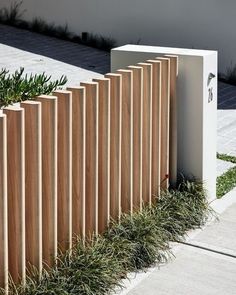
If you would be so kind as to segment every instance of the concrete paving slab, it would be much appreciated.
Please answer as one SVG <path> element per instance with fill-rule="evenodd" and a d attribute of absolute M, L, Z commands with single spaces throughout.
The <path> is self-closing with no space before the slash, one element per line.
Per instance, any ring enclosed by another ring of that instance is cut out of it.
<path fill-rule="evenodd" d="M 219 217 L 219 221 L 215 221 L 210 224 L 202 231 L 197 234 L 194 238 L 189 240 L 188 243 L 189 243 L 207 248 L 212 249 L 225 253 L 236 256 L 236 204 L 233 204 L 225 210 Z M 236 199 L 236 193 L 235 196 Z"/>
<path fill-rule="evenodd" d="M 131 295 L 201 295 L 236 295 L 236 259 L 188 246 L 182 246 L 175 260 L 168 264 L 154 271 L 134 288 L 126 294 Z"/>
<path fill-rule="evenodd" d="M 52 77 L 52 80 L 59 79 L 62 75 L 66 75 L 68 79 L 67 85 L 73 86 L 77 86 L 82 81 L 88 81 L 94 78 L 102 77 L 102 75 L 96 72 L 92 71 L 79 67 L 60 61 L 44 56 L 28 52 L 23 51 L 17 48 L 13 48 L 6 45 L 0 44 L 0 69 L 4 68 L 8 69 L 11 73 L 15 71 L 20 69 L 20 67 L 24 67 L 25 71 L 25 74 L 39 74 L 44 72 Z M 8 57 L 4 54 L 10 51 L 13 54 Z"/>
<path fill-rule="evenodd" d="M 222 153 L 234 155 L 236 155 L 236 146 L 233 142 L 236 136 L 236 111 L 235 107 L 222 109 L 220 103 L 218 104 L 217 119 L 217 152 Z M 220 93 L 219 93 L 221 102 L 223 99 L 224 101 L 224 99 Z M 236 98 L 232 97 L 233 100 L 236 100 Z M 232 87 L 236 89 L 236 87 L 232 86 Z"/>
<path fill-rule="evenodd" d="M 226 209 L 230 207 L 231 205 L 236 204 L 236 188 L 234 188 L 234 189 L 227 193 L 226 195 L 219 199 L 215 199 L 211 204 L 211 206 L 214 210 L 216 212 L 219 214 L 223 213 Z"/>
<path fill-rule="evenodd" d="M 220 199 L 214 200 L 211 204 L 212 207 L 220 217 L 220 222 L 211 222 L 202 229 L 195 230 L 189 232 L 186 241 L 187 245 L 171 243 L 172 251 L 176 258 L 166 265 L 159 268 L 149 268 L 146 273 L 130 274 L 130 280 L 124 280 L 125 289 L 116 293 L 116 295 L 126 295 L 153 294 L 157 295 L 162 294 L 178 295 L 179 294 L 183 295 L 196 294 L 202 295 L 215 294 L 230 295 L 236 294 L 235 281 L 236 283 L 235 268 L 236 255 L 234 243 L 235 237 L 234 233 L 224 232 L 224 226 L 228 226 L 228 222 L 233 226 L 233 231 L 236 218 L 236 188 Z M 219 237 L 223 232 L 227 237 L 227 246 L 230 241 L 231 248 L 225 248 L 224 240 Z M 213 226 L 222 227 L 221 232 L 217 232 Z M 214 238 L 216 238 L 222 243 L 219 246 Z M 205 230 L 210 231 L 210 235 L 208 231 L 205 238 Z M 210 279 L 205 282 L 205 276 Z M 224 291 L 224 284 L 228 285 Z M 215 235 L 211 234 L 212 228 Z M 200 273 L 203 268 L 204 272 Z M 205 239 L 213 239 L 211 241 Z M 230 272 L 230 277 L 227 276 Z"/>
<path fill-rule="evenodd" d="M 229 162 L 218 159 L 217 160 L 217 176 L 219 176 L 223 174 L 229 170 L 231 168 L 236 167 L 236 164 Z"/>

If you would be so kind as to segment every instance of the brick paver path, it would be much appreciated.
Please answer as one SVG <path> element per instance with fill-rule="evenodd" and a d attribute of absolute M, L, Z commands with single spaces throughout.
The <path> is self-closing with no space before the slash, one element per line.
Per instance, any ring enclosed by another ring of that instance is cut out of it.
<path fill-rule="evenodd" d="M 68 84 L 73 85 L 78 85 L 80 81 L 85 81 L 97 78 L 110 71 L 110 57 L 109 53 L 89 47 L 26 31 L 2 25 L 0 25 L 0 68 L 4 67 L 8 69 L 12 72 L 21 67 L 25 68 L 26 73 L 40 73 L 45 72 L 50 75 L 55 79 L 64 74 L 68 77 Z M 236 156 L 236 87 L 228 85 L 223 83 L 219 83 L 218 111 L 217 144 L 217 152 L 230 154 Z M 227 170 L 230 165 L 220 161 L 218 163 L 218 173 Z"/>

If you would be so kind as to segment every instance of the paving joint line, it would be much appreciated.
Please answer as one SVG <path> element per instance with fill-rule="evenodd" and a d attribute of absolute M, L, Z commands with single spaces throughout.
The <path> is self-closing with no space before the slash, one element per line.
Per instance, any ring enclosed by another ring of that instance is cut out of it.
<path fill-rule="evenodd" d="M 202 246 L 196 244 L 192 244 L 187 242 L 180 242 L 180 241 L 177 243 L 192 247 L 204 250 L 210 252 L 218 254 L 229 257 L 234 258 L 236 259 L 236 255 L 230 254 L 222 251 L 216 250 Z"/>

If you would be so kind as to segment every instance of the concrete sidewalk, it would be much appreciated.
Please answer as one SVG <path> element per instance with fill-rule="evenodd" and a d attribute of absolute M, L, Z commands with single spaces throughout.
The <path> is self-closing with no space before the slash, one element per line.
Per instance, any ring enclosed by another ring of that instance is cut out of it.
<path fill-rule="evenodd" d="M 213 208 L 217 211 L 222 213 L 219 216 L 219 221 L 214 221 L 206 226 L 204 230 L 199 230 L 191 232 L 186 244 L 174 244 L 173 251 L 176 256 L 171 262 L 160 267 L 160 269 L 156 268 L 151 269 L 145 274 L 137 275 L 137 277 L 129 282 L 125 280 L 126 289 L 119 293 L 121 295 L 206 295 L 236 295 L 236 189 L 225 196 L 224 199 L 218 200 L 212 203 Z"/>

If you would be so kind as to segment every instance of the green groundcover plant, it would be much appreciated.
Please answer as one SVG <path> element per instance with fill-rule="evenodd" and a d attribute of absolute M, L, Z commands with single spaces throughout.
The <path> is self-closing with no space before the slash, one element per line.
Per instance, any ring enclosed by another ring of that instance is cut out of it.
<path fill-rule="evenodd" d="M 171 252 L 170 245 L 171 241 L 178 242 L 182 241 L 189 230 L 199 228 L 204 225 L 209 218 L 214 214 L 207 201 L 206 194 L 201 183 L 194 181 L 183 180 L 177 189 L 162 192 L 161 196 L 157 198 L 152 206 L 144 206 L 142 211 L 135 211 L 133 215 L 126 214 L 122 215 L 119 223 L 112 221 L 109 227 L 103 235 L 93 236 L 85 241 L 77 238 L 74 248 L 59 257 L 55 266 L 49 271 L 44 270 L 40 280 L 36 271 L 34 278 L 27 278 L 26 286 L 18 286 L 10 285 L 10 294 L 27 295 L 31 295 L 56 294 L 61 295 L 66 294 L 95 295 L 109 294 L 122 287 L 122 279 L 127 278 L 128 272 L 136 272 L 147 269 L 148 267 L 165 263 L 173 256 Z"/>
<path fill-rule="evenodd" d="M 27 75 L 24 74 L 24 68 L 20 68 L 20 69 L 11 74 L 5 69 L 0 70 L 0 108 L 7 106 L 14 103 L 19 102 L 30 99 L 34 99 L 38 96 L 42 94 L 51 94 L 55 90 L 62 87 L 67 81 L 66 76 L 61 76 L 60 80 L 51 81 L 51 76 L 47 76 L 44 72 L 43 74 Z"/>

